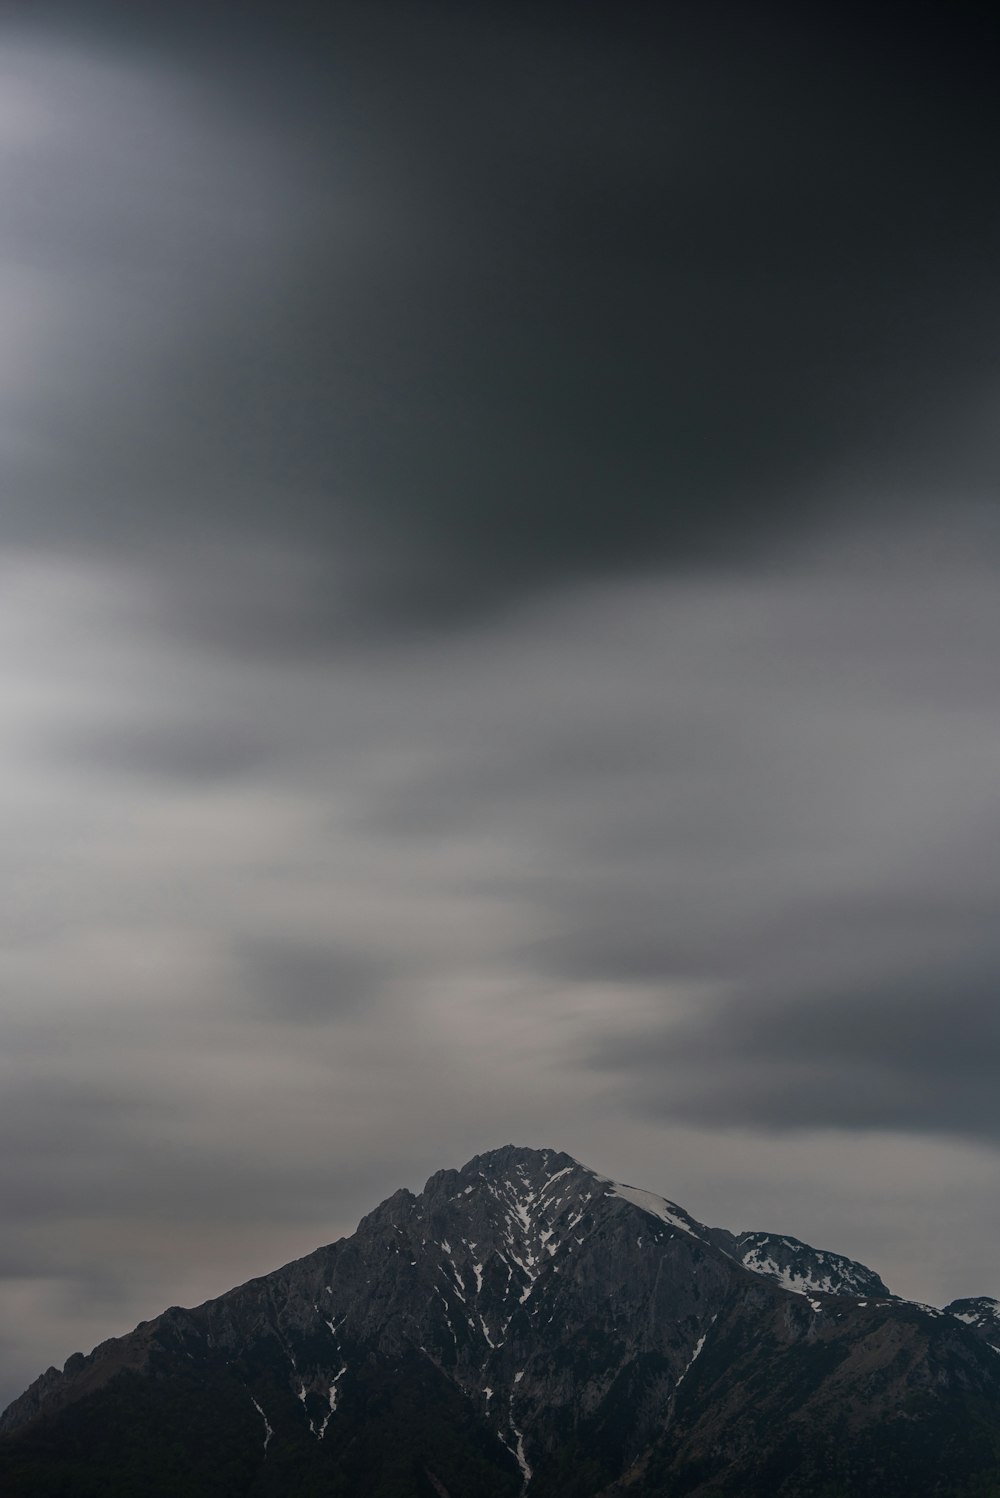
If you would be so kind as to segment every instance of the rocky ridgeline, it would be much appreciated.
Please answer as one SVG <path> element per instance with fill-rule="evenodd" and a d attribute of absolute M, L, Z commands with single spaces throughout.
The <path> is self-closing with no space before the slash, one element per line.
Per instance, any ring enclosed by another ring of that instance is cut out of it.
<path fill-rule="evenodd" d="M 273 1494 L 495 1498 L 527 1492 L 542 1498 L 680 1494 L 901 1495 L 981 1493 L 1000 1449 L 1000 1330 L 995 1300 L 957 1301 L 944 1312 L 899 1301 L 866 1266 L 784 1236 L 710 1229 L 661 1196 L 603 1179 L 565 1154 L 507 1147 L 433 1175 L 420 1195 L 401 1189 L 363 1220 L 355 1234 L 193 1310 L 174 1309 L 38 1380 L 0 1420 L 0 1488 L 6 1495 L 209 1494 L 216 1498 Z M 926 1459 L 930 1443 L 951 1475 L 947 1489 L 933 1486 Z"/>

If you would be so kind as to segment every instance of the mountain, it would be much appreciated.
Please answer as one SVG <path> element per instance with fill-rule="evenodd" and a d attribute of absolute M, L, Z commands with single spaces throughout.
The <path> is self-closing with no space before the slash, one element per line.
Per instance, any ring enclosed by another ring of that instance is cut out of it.
<path fill-rule="evenodd" d="M 955 1300 L 945 1307 L 946 1312 L 974 1328 L 992 1348 L 1000 1354 L 1000 1301 L 990 1297 L 974 1297 Z"/>
<path fill-rule="evenodd" d="M 743 1232 L 735 1239 L 733 1255 L 747 1268 L 767 1277 L 789 1290 L 807 1294 L 813 1292 L 860 1297 L 893 1298 L 881 1278 L 864 1265 L 838 1254 L 816 1250 L 796 1238 L 761 1232 Z"/>
<path fill-rule="evenodd" d="M 942 1498 L 1000 1498 L 1000 1341 L 996 1302 L 976 1298 L 939 1310 L 895 1298 L 865 1266 L 779 1235 L 709 1229 L 668 1199 L 604 1179 L 565 1154 L 507 1146 L 433 1175 L 420 1195 L 401 1189 L 363 1220 L 355 1234 L 192 1310 L 173 1309 L 41 1376 L 0 1418 L 0 1491 L 12 1498 L 454 1498 Z"/>

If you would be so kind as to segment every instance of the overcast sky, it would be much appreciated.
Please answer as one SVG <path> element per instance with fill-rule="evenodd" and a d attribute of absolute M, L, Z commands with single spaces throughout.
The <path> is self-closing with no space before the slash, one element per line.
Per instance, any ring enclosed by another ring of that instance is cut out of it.
<path fill-rule="evenodd" d="M 352 4 L 204 6 L 33 2 L 0 11 L 0 921 L 0 1404 L 46 1367 L 175 1303 L 192 1304 L 339 1236 L 394 1189 L 505 1141 L 564 1149 L 605 1172 L 664 1193 L 719 1226 L 783 1230 L 870 1262 L 900 1294 L 933 1301 L 1000 1290 L 1000 526 L 997 507 L 1000 314 L 996 39 L 962 7 L 734 6 Z"/>

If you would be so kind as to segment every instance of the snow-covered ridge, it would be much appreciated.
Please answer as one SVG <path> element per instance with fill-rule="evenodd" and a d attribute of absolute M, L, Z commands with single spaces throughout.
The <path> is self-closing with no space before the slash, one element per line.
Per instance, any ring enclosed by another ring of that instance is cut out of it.
<path fill-rule="evenodd" d="M 944 1308 L 944 1313 L 977 1330 L 992 1349 L 1000 1355 L 1000 1300 L 986 1296 L 957 1299 Z"/>
<path fill-rule="evenodd" d="M 677 1204 L 653 1192 L 625 1184 L 604 1176 L 564 1153 L 560 1158 L 572 1160 L 570 1164 L 550 1174 L 546 1171 L 543 1183 L 531 1186 L 524 1164 L 517 1163 L 498 1186 L 489 1185 L 494 1195 L 512 1210 L 519 1229 L 525 1235 L 536 1233 L 550 1256 L 554 1256 L 560 1243 L 554 1238 L 555 1222 L 567 1241 L 580 1243 L 583 1239 L 566 1237 L 581 1223 L 593 1202 L 600 1196 L 627 1201 L 661 1222 L 703 1242 L 709 1242 L 708 1230 Z M 519 1266 L 529 1271 L 534 1267 L 530 1260 Z M 564 1182 L 557 1193 L 553 1188 L 560 1180 Z M 589 1189 L 585 1189 L 581 1177 L 586 1179 Z"/>
<path fill-rule="evenodd" d="M 795 1238 L 762 1232 L 745 1232 L 736 1237 L 736 1258 L 748 1269 L 780 1285 L 785 1289 L 801 1295 L 825 1294 L 887 1298 L 890 1293 L 878 1275 L 864 1265 L 834 1252 L 815 1249 Z"/>
<path fill-rule="evenodd" d="M 956 1318 L 969 1324 L 978 1324 L 985 1320 L 996 1320 L 1000 1325 L 1000 1300 L 990 1297 L 982 1296 L 953 1301 L 945 1309 Z"/>
<path fill-rule="evenodd" d="M 605 1196 L 624 1200 L 666 1225 L 725 1252 L 750 1271 L 768 1279 L 790 1292 L 806 1296 L 826 1294 L 883 1299 L 892 1298 L 891 1293 L 878 1275 L 862 1263 L 828 1250 L 818 1250 L 793 1237 L 765 1232 L 744 1232 L 735 1236 L 725 1231 L 706 1227 L 677 1204 L 655 1193 L 588 1172 L 605 1187 Z"/>
<path fill-rule="evenodd" d="M 609 1180 L 610 1189 L 605 1194 L 631 1203 L 658 1220 L 687 1234 L 701 1241 L 707 1241 L 699 1230 L 701 1226 L 677 1205 L 649 1191 Z"/>
<path fill-rule="evenodd" d="M 523 1307 L 530 1315 L 537 1312 L 536 1286 L 549 1266 L 556 1275 L 565 1256 L 580 1253 L 599 1203 L 625 1202 L 658 1224 L 648 1235 L 637 1223 L 636 1242 L 640 1248 L 663 1241 L 662 1227 L 705 1245 L 791 1293 L 807 1297 L 826 1294 L 884 1301 L 893 1295 L 874 1271 L 844 1255 L 815 1248 L 790 1236 L 764 1232 L 733 1233 L 706 1226 L 669 1198 L 600 1174 L 565 1153 L 505 1146 L 470 1160 L 461 1170 L 439 1173 L 447 1194 L 434 1211 L 446 1210 L 432 1236 L 437 1261 L 433 1289 L 449 1342 L 457 1349 L 461 1334 L 459 1322 L 491 1352 L 504 1346 L 512 1318 Z"/>
<path fill-rule="evenodd" d="M 818 1294 L 891 1299 L 891 1292 L 876 1273 L 863 1264 L 835 1252 L 817 1249 L 791 1236 L 762 1232 L 744 1232 L 738 1235 L 706 1227 L 676 1203 L 656 1193 L 605 1177 L 575 1160 L 558 1173 L 559 1177 L 573 1176 L 573 1188 L 579 1193 L 582 1176 L 594 1182 L 596 1194 L 630 1203 L 661 1224 L 727 1253 L 745 1268 L 781 1286 L 784 1290 L 808 1297 Z M 517 1208 L 524 1208 L 529 1216 L 534 1212 L 537 1194 L 517 1200 Z M 581 1200 L 581 1209 L 571 1221 L 579 1221 L 587 1203 Z M 523 1165 L 515 1167 L 523 1179 Z"/>

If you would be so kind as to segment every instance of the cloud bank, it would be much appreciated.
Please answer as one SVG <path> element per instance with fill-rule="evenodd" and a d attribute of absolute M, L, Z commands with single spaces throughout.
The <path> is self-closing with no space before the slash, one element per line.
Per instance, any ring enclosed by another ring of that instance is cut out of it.
<path fill-rule="evenodd" d="M 994 1293 L 997 1184 L 997 691 L 1000 555 L 995 506 L 995 97 L 977 24 L 963 15 L 887 33 L 880 12 L 749 19 L 732 9 L 493 11 L 383 6 L 247 10 L 237 36 L 182 7 L 13 10 L 0 31 L 0 194 L 5 206 L 0 628 L 3 935 L 0 1380 L 11 1397 L 41 1368 L 174 1302 L 194 1301 L 339 1234 L 388 1191 L 508 1138 L 557 1147 L 672 1196 L 709 1221 L 790 1232 L 869 1260 L 903 1294 Z"/>

